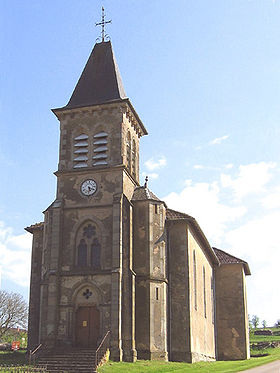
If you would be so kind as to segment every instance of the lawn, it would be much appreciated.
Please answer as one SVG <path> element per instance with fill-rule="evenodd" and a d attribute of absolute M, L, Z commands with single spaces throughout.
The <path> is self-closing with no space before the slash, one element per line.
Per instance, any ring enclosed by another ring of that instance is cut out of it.
<path fill-rule="evenodd" d="M 267 342 L 280 341 L 280 335 L 254 335 L 254 330 L 255 332 L 254 328 L 251 332 L 250 330 L 250 343 L 265 342 Z M 270 330 L 273 332 L 280 332 L 280 329 L 278 328 L 265 328 L 265 330 Z"/>
<path fill-rule="evenodd" d="M 229 361 L 207 362 L 203 362 L 191 364 L 185 363 L 162 362 L 150 361 L 138 361 L 135 363 L 117 363 L 109 361 L 109 362 L 98 370 L 101 373 L 161 373 L 174 372 L 178 373 L 189 372 L 212 373 L 216 372 L 227 373 L 239 372 L 248 369 L 258 366 L 280 359 L 280 348 L 275 348 L 273 349 L 269 349 L 262 351 L 258 351 L 258 353 L 268 353 L 268 356 L 260 357 L 253 357 L 249 360 L 239 361 Z"/>
<path fill-rule="evenodd" d="M 26 350 L 22 350 L 13 352 L 9 351 L 0 351 L 0 366 L 3 365 L 25 365 L 27 364 L 26 355 Z M 0 371 L 1 373 L 1 369 Z"/>

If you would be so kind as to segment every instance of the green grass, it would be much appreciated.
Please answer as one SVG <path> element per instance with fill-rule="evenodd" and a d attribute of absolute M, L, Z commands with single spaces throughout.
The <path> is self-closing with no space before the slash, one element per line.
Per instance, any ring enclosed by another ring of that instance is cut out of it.
<path fill-rule="evenodd" d="M 254 328 L 251 332 L 250 330 L 250 343 L 265 342 L 269 342 L 280 341 L 280 335 L 254 335 L 254 331 L 259 330 L 270 330 L 273 332 L 280 332 L 280 329 L 278 328 L 273 327 L 273 328 L 255 329 Z"/>
<path fill-rule="evenodd" d="M 253 335 L 254 336 L 250 336 L 250 343 L 265 342 L 269 342 L 280 341 L 280 336 L 271 336 Z"/>
<path fill-rule="evenodd" d="M 231 373 L 238 372 L 258 366 L 280 359 L 280 349 L 276 348 L 274 349 L 268 349 L 263 351 L 254 352 L 257 353 L 269 353 L 269 355 L 267 356 L 255 358 L 253 356 L 250 360 L 236 361 L 201 362 L 192 364 L 172 362 L 146 361 L 138 361 L 135 363 L 118 363 L 109 361 L 109 362 L 98 370 L 101 373 L 164 373 L 173 372 L 180 373 L 187 372 L 214 373 L 218 372 L 223 373 Z"/>
<path fill-rule="evenodd" d="M 3 365 L 27 365 L 26 354 L 26 350 L 22 350 L 18 351 L 14 351 L 16 352 L 8 351 L 0 351 L 0 366 Z M 1 373 L 1 369 L 0 371 Z"/>

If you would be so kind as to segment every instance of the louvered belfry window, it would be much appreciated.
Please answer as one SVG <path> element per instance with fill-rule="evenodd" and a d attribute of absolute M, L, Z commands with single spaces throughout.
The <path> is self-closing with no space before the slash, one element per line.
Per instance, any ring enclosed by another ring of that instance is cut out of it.
<path fill-rule="evenodd" d="M 130 132 L 127 133 L 126 142 L 126 153 L 127 163 L 127 167 L 130 173 L 131 171 L 131 137 Z"/>
<path fill-rule="evenodd" d="M 82 134 L 74 138 L 74 157 L 73 161 L 74 165 L 72 166 L 75 168 L 81 168 L 88 167 L 88 154 L 89 150 L 88 135 L 84 134 Z"/>
<path fill-rule="evenodd" d="M 108 133 L 101 131 L 93 136 L 93 162 L 92 166 L 107 165 L 108 163 L 108 159 L 107 161 L 108 155 Z"/>

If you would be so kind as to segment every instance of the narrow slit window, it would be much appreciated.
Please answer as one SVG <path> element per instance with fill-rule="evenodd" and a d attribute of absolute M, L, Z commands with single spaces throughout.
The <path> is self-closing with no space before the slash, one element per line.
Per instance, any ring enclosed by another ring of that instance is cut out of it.
<path fill-rule="evenodd" d="M 196 254 L 194 250 L 193 252 L 193 273 L 194 285 L 193 283 L 194 287 L 194 305 L 196 311 L 197 309 L 197 275 L 196 258 Z"/>
<path fill-rule="evenodd" d="M 157 287 L 156 286 L 155 291 L 156 300 L 159 300 L 159 288 Z"/>
<path fill-rule="evenodd" d="M 132 175 L 135 179 L 136 177 L 136 144 L 134 139 L 133 138 L 132 147 Z"/>
<path fill-rule="evenodd" d="M 131 137 L 130 132 L 127 133 L 126 142 L 126 153 L 127 163 L 127 167 L 130 173 L 131 171 Z"/>
<path fill-rule="evenodd" d="M 204 315 L 206 319 L 207 315 L 207 307 L 206 294 L 207 296 L 206 291 L 206 280 L 205 267 L 203 267 L 203 289 L 204 305 Z"/>

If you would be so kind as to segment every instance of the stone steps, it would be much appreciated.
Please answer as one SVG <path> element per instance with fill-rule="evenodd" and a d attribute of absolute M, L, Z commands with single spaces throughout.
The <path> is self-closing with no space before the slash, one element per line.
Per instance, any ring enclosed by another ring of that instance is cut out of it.
<path fill-rule="evenodd" d="M 71 349 L 67 350 L 57 350 L 53 353 L 49 353 L 45 355 L 40 357 L 36 365 L 41 368 L 46 368 L 48 373 L 93 373 L 95 370 L 95 350 L 85 349 Z"/>

